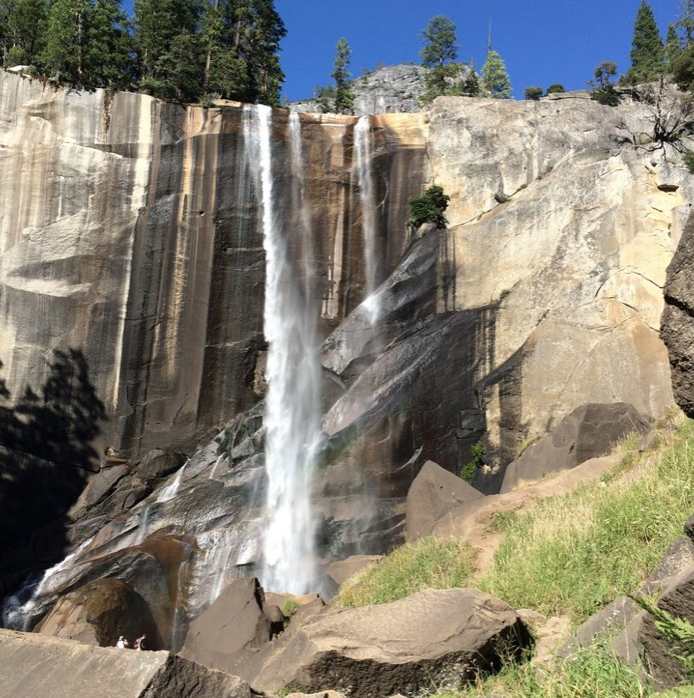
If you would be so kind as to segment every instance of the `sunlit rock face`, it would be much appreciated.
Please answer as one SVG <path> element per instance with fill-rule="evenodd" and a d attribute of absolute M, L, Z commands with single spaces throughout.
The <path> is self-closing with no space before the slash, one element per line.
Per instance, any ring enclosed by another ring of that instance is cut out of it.
<path fill-rule="evenodd" d="M 265 262 L 250 171 L 255 164 L 245 161 L 240 106 L 208 110 L 170 105 L 136 94 L 69 91 L 3 72 L 0 81 L 0 355 L 11 394 L 42 384 L 47 370 L 44 357 L 51 348 L 81 348 L 87 357 L 91 379 L 108 412 L 103 443 L 134 458 L 155 446 L 190 448 L 202 434 L 258 402 L 256 366 L 265 349 L 262 324 Z M 364 282 L 364 254 L 359 230 L 360 210 L 352 153 L 354 118 L 302 117 L 308 198 L 315 237 L 315 298 L 323 334 L 361 302 Z M 382 277 L 396 264 L 406 244 L 406 201 L 421 190 L 424 163 L 420 116 L 401 123 L 375 122 L 374 154 L 378 196 L 378 250 Z M 292 186 L 286 140 L 287 113 L 277 112 L 272 122 L 277 184 L 279 188 Z"/>

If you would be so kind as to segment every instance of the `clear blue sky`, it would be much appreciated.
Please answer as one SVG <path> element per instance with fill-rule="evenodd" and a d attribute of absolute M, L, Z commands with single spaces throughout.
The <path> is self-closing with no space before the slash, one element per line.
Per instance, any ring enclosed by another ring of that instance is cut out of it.
<path fill-rule="evenodd" d="M 287 26 L 288 34 L 282 45 L 281 62 L 286 75 L 284 92 L 291 101 L 311 96 L 315 85 L 329 83 L 335 45 L 340 37 L 346 37 L 353 51 L 351 69 L 356 78 L 364 68 L 374 68 L 378 62 L 386 64 L 419 62 L 420 32 L 436 14 L 446 15 L 456 24 L 461 61 L 474 58 L 478 69 L 484 60 L 490 18 L 493 24 L 493 46 L 505 60 L 513 84 L 515 96 L 521 98 L 527 85 L 547 86 L 554 82 L 563 83 L 567 89 L 582 89 L 600 60 L 614 60 L 622 73 L 628 68 L 634 21 L 641 0 L 346 0 L 275 0 L 277 9 Z M 675 21 L 680 0 L 650 0 L 664 39 L 668 23 Z"/>

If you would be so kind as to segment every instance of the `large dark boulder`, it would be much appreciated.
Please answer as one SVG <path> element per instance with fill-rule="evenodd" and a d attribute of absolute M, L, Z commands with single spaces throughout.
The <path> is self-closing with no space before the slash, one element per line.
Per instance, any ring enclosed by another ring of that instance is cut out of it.
<path fill-rule="evenodd" d="M 254 676 L 241 675 L 255 687 L 271 692 L 287 686 L 300 686 L 307 692 L 334 689 L 356 698 L 380 698 L 398 693 L 408 697 L 457 688 L 480 671 L 493 671 L 501 667 L 502 659 L 517 655 L 532 642 L 527 629 L 516 613 L 506 604 L 480 591 L 472 589 L 425 590 L 393 603 L 340 611 L 316 616 L 305 624 L 278 651 L 272 644 L 265 650 L 268 659 Z"/>
<path fill-rule="evenodd" d="M 117 579 L 103 579 L 89 583 L 61 598 L 50 612 L 36 628 L 36 632 L 99 646 L 114 646 L 120 634 L 132 640 L 144 633 L 154 641 L 156 637 L 156 626 L 146 601 L 124 581 Z"/>
<path fill-rule="evenodd" d="M 670 361 L 672 386 L 676 402 L 689 417 L 694 417 L 694 216 L 690 215 L 675 254 L 668 267 L 664 293 L 665 297 L 665 306 L 661 320 L 660 336 L 667 347 Z"/>
<path fill-rule="evenodd" d="M 210 607 L 191 623 L 181 655 L 206 666 L 231 672 L 251 654 L 270 641 L 273 631 L 271 620 L 264 610 L 264 594 L 256 578 L 234 580 L 214 602 Z"/>
<path fill-rule="evenodd" d="M 415 479 L 409 490 L 406 502 L 406 513 L 407 535 L 408 541 L 412 542 L 431 533 L 436 523 L 452 510 L 471 502 L 484 498 L 484 495 L 459 477 L 453 474 L 431 461 L 427 461 Z"/>
<path fill-rule="evenodd" d="M 0 698 L 36 698 L 40 696 L 57 698 L 179 698 L 252 698 L 256 693 L 239 678 L 205 668 L 188 660 L 162 652 L 122 650 L 89 646 L 54 637 L 14 632 L 0 629 Z"/>
<path fill-rule="evenodd" d="M 588 460 L 605 455 L 611 451 L 618 442 L 631 433 L 645 434 L 650 428 L 649 420 L 628 403 L 594 404 L 581 405 L 563 419 L 551 432 L 537 443 L 526 448 L 519 458 L 508 466 L 501 489 L 502 494 L 524 485 L 538 481 L 551 474 L 572 468 Z"/>

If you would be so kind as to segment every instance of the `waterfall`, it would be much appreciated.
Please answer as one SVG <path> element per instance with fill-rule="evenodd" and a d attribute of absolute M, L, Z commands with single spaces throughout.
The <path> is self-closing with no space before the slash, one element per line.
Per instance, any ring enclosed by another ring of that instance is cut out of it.
<path fill-rule="evenodd" d="M 307 292 L 306 270 L 311 263 L 310 224 L 304 203 L 304 171 L 301 153 L 301 136 L 298 116 L 291 120 L 289 131 L 293 189 L 290 198 L 291 208 L 285 204 L 287 192 L 276 190 L 271 138 L 272 111 L 268 106 L 245 107 L 244 116 L 244 135 L 249 163 L 257 170 L 257 197 L 260 204 L 266 265 L 264 333 L 269 345 L 266 372 L 268 382 L 264 423 L 266 430 L 265 455 L 267 479 L 266 522 L 262 541 L 263 559 L 261 581 L 266 589 L 300 594 L 315 589 L 316 578 L 314 521 L 311 511 L 311 480 L 320 439 L 320 370 L 316 332 L 317 312 L 313 312 Z M 300 250 L 298 261 L 292 258 L 290 248 Z M 290 245 L 290 234 L 298 233 L 299 240 Z M 298 215 L 298 225 L 292 225 L 292 212 Z"/>
<path fill-rule="evenodd" d="M 376 324 L 380 311 L 379 297 L 377 292 L 378 284 L 378 261 L 379 251 L 377 247 L 377 210 L 376 193 L 371 165 L 373 157 L 372 134 L 369 116 L 361 116 L 354 129 L 354 144 L 357 180 L 360 196 L 365 267 L 366 275 L 365 299 L 363 302 L 370 324 Z"/>

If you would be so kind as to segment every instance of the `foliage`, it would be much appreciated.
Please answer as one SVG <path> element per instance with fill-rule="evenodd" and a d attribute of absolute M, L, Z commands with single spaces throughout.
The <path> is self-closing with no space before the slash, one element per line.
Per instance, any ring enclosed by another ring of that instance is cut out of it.
<path fill-rule="evenodd" d="M 282 615 L 288 618 L 296 612 L 300 605 L 292 598 L 286 599 L 281 608 Z"/>
<path fill-rule="evenodd" d="M 461 468 L 460 477 L 467 482 L 470 482 L 478 468 L 484 465 L 484 458 L 485 450 L 482 441 L 477 441 L 470 449 L 471 460 Z"/>
<path fill-rule="evenodd" d="M 566 91 L 563 85 L 559 83 L 554 83 L 548 87 L 546 91 L 546 94 L 564 93 Z"/>
<path fill-rule="evenodd" d="M 623 465 L 624 474 L 611 478 L 608 487 L 600 482 L 584 486 L 571 493 L 539 502 L 529 513 L 517 516 L 510 522 L 505 538 L 497 552 L 492 568 L 483 581 L 483 588 L 517 608 L 530 607 L 543 613 L 569 615 L 577 624 L 613 599 L 638 587 L 657 564 L 673 539 L 680 535 L 682 522 L 694 511 L 694 422 L 688 421 L 681 425 L 673 443 L 654 454 L 635 455 Z"/>
<path fill-rule="evenodd" d="M 489 51 L 485 62 L 482 68 L 482 83 L 489 96 L 495 99 L 504 99 L 511 98 L 512 94 L 512 86 L 504 62 L 498 52 L 494 51 Z"/>
<path fill-rule="evenodd" d="M 336 55 L 334 61 L 334 69 L 331 76 L 335 82 L 334 97 L 334 111 L 338 113 L 347 113 L 352 111 L 354 104 L 354 95 L 349 86 L 349 80 L 351 73 L 347 70 L 352 52 L 345 38 L 340 38 L 336 46 Z"/>
<path fill-rule="evenodd" d="M 536 86 L 530 86 L 525 88 L 524 92 L 524 96 L 526 100 L 531 100 L 536 101 L 540 99 L 543 95 L 543 91 L 542 87 Z"/>
<path fill-rule="evenodd" d="M 427 69 L 425 75 L 425 91 L 421 98 L 422 104 L 427 104 L 433 101 L 436 97 L 445 95 L 458 94 L 460 89 L 455 87 L 455 79 L 461 70 L 456 61 L 458 48 L 456 44 L 456 27 L 446 16 L 436 16 L 431 19 L 427 28 L 421 32 L 424 45 L 420 52 L 423 67 Z"/>
<path fill-rule="evenodd" d="M 642 684 L 635 670 L 622 661 L 610 650 L 609 639 L 599 639 L 591 645 L 574 653 L 570 660 L 543 666 L 541 672 L 530 662 L 522 664 L 506 663 L 499 674 L 490 677 L 480 676 L 474 686 L 449 694 L 449 698 L 480 698 L 493 695 L 522 698 L 648 698 L 657 692 L 647 684 Z"/>
<path fill-rule="evenodd" d="M 465 586 L 474 568 L 474 554 L 469 545 L 459 540 L 438 541 L 432 537 L 425 537 L 413 544 L 407 544 L 395 550 L 376 564 L 346 582 L 341 588 L 334 604 L 335 608 L 355 607 L 392 602 L 424 589 L 445 589 Z"/>
<path fill-rule="evenodd" d="M 88 29 L 88 36 L 85 54 L 86 75 L 85 79 L 88 84 L 99 87 L 127 88 L 131 81 L 134 68 L 131 59 L 131 38 L 128 31 L 127 19 L 121 4 L 121 0 L 96 0 Z"/>
<path fill-rule="evenodd" d="M 461 92 L 461 96 L 472 97 L 477 97 L 481 96 L 481 86 L 479 78 L 474 68 L 474 65 L 471 64 L 469 72 L 465 80 L 462 85 Z"/>
<path fill-rule="evenodd" d="M 669 24 L 668 29 L 664 52 L 665 54 L 665 61 L 667 66 L 671 66 L 674 61 L 679 57 L 682 52 L 682 45 L 674 24 Z"/>
<path fill-rule="evenodd" d="M 88 0 L 55 0 L 49 14 L 45 48 L 42 55 L 41 61 L 50 77 L 60 78 L 76 84 L 83 84 L 85 75 L 85 55 L 87 51 L 88 29 L 91 19 L 91 7 Z"/>
<path fill-rule="evenodd" d="M 669 70 L 673 80 L 682 91 L 694 91 L 694 43 L 682 52 L 672 63 Z"/>
<path fill-rule="evenodd" d="M 506 203 L 510 201 L 510 197 L 507 195 L 502 191 L 501 191 L 494 194 L 494 198 L 497 203 L 502 204 Z"/>
<path fill-rule="evenodd" d="M 684 48 L 686 48 L 690 46 L 694 40 L 694 0 L 681 0 L 680 5 L 680 15 L 678 21 L 676 22 L 676 26 L 682 37 Z"/>
<path fill-rule="evenodd" d="M 6 67 L 22 64 L 37 65 L 45 46 L 46 34 L 48 19 L 48 0 L 0 0 L 0 34 L 2 65 Z"/>
<path fill-rule="evenodd" d="M 591 98 L 606 106 L 617 106 L 620 101 L 620 96 L 616 91 L 611 79 L 617 74 L 617 64 L 611 61 L 603 61 L 594 69 L 594 79 L 588 82 L 592 89 Z"/>
<path fill-rule="evenodd" d="M 329 113 L 333 111 L 335 98 L 335 89 L 333 85 L 328 85 L 327 87 L 318 89 L 316 96 L 318 103 L 319 110 L 323 113 Z"/>
<path fill-rule="evenodd" d="M 430 222 L 435 224 L 437 229 L 441 229 L 445 228 L 447 221 L 444 213 L 450 200 L 450 196 L 444 194 L 442 187 L 435 185 L 431 185 L 424 193 L 421 197 L 416 197 L 410 201 L 410 217 L 407 224 L 416 230 L 425 223 Z"/>
<path fill-rule="evenodd" d="M 673 648 L 672 656 L 679 660 L 690 678 L 694 678 L 694 626 L 686 619 L 674 617 L 667 611 L 659 607 L 643 596 L 632 596 L 633 600 L 654 618 L 656 627 L 665 639 Z"/>
<path fill-rule="evenodd" d="M 690 173 L 694 174 L 694 152 L 689 152 L 684 154 L 683 159 L 686 166 Z"/>
<path fill-rule="evenodd" d="M 649 82 L 656 79 L 663 73 L 664 67 L 665 50 L 653 12 L 646 0 L 642 0 L 636 18 L 630 56 L 631 60 L 631 66 L 629 70 L 629 79 L 636 83 Z"/>

